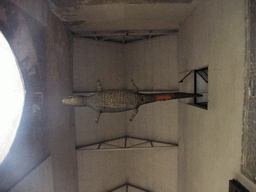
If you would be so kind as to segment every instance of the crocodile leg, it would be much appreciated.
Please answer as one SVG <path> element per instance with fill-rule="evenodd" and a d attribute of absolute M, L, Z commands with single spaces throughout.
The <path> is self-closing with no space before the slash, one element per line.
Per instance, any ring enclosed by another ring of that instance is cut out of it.
<path fill-rule="evenodd" d="M 99 117 L 100 119 L 101 112 L 98 112 L 98 115 L 96 119 L 95 120 L 96 124 L 97 123 L 99 122 Z"/>
<path fill-rule="evenodd" d="M 138 89 L 133 80 L 131 80 L 132 86 L 133 86 L 133 90 L 134 92 L 138 92 Z"/>
<path fill-rule="evenodd" d="M 101 83 L 99 79 L 97 82 L 98 92 L 101 92 L 102 90 Z"/>
<path fill-rule="evenodd" d="M 138 109 L 134 109 L 134 110 L 130 119 L 130 121 L 133 121 L 134 117 L 137 115 L 138 111 Z"/>

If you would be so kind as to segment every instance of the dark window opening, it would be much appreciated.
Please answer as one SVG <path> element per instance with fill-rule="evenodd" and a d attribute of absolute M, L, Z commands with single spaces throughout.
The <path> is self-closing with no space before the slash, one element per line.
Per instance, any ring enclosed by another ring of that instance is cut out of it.
<path fill-rule="evenodd" d="M 194 74 L 194 77 L 192 78 L 194 82 L 192 83 L 190 84 L 194 86 L 194 93 L 196 94 L 200 94 L 203 96 L 201 97 L 196 97 L 188 104 L 195 106 L 205 109 L 209 108 L 208 107 L 208 67 L 194 70 L 192 70 L 178 82 L 181 83 L 189 76 L 191 76 L 191 74 Z"/>
<path fill-rule="evenodd" d="M 207 109 L 208 107 L 208 67 L 200 69 L 197 70 L 194 70 L 194 93 L 200 94 L 204 96 L 202 97 L 198 97 L 194 98 L 194 102 L 193 104 L 201 107 Z"/>
<path fill-rule="evenodd" d="M 249 192 L 249 190 L 244 187 L 240 182 L 234 179 L 232 180 L 230 180 L 229 183 L 229 192 Z"/>

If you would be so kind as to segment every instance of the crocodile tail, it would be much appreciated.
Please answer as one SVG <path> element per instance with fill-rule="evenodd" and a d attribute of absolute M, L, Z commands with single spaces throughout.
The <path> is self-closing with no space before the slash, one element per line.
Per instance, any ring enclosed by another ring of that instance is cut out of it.
<path fill-rule="evenodd" d="M 156 96 L 156 100 L 154 101 L 162 101 L 176 99 L 186 98 L 197 97 L 202 97 L 202 95 L 200 94 L 187 93 L 181 92 L 173 92 L 175 93 L 161 94 Z"/>
<path fill-rule="evenodd" d="M 187 93 L 181 92 L 175 92 L 173 93 L 154 94 L 145 94 L 145 103 L 149 103 L 157 101 L 163 101 L 177 99 L 185 98 L 198 97 L 202 97 L 202 95 L 200 94 Z"/>

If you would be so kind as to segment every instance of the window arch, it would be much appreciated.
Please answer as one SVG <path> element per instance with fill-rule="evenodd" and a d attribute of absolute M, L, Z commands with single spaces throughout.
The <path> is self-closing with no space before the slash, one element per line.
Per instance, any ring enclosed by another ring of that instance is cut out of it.
<path fill-rule="evenodd" d="M 23 110 L 24 103 L 25 97 L 25 91 L 23 79 L 16 59 L 10 46 L 4 36 L 0 30 L 0 56 L 1 60 L 0 65 L 0 89 L 1 91 L 0 96 L 0 100 L 1 104 L 0 111 L 1 118 L 0 125 L 0 165 L 7 155 L 10 149 L 16 135 L 17 130 L 19 126 Z"/>

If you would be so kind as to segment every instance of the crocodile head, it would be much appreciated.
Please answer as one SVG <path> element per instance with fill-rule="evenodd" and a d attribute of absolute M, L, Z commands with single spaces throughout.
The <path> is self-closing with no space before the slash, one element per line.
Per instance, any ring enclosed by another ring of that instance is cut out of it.
<path fill-rule="evenodd" d="M 80 106 L 85 106 L 86 104 L 86 96 L 69 96 L 69 97 L 62 100 L 62 103 L 67 105 Z"/>

